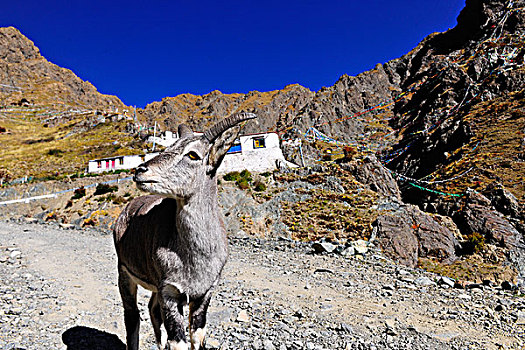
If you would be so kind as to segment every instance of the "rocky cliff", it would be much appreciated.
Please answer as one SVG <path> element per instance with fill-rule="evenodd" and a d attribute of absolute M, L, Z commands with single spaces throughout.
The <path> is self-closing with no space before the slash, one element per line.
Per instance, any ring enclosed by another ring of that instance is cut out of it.
<path fill-rule="evenodd" d="M 407 97 L 395 103 L 394 112 L 395 116 L 390 122 L 400 140 L 390 151 L 384 152 L 382 159 L 400 183 L 403 200 L 416 204 L 426 211 L 451 217 L 461 232 L 463 240 L 456 252 L 461 255 L 474 253 L 492 257 L 496 261 L 504 254 L 525 277 L 524 211 L 525 195 L 523 166 L 525 119 L 524 101 L 525 71 L 524 65 L 525 1 L 488 1 L 468 0 L 458 19 L 458 25 L 449 31 L 429 36 L 409 54 L 387 64 L 399 72 L 401 90 L 411 92 Z"/>
<path fill-rule="evenodd" d="M 394 97 L 400 93 L 396 78 L 385 71 L 383 65 L 377 65 L 375 69 L 366 72 L 355 77 L 344 75 L 332 86 L 323 88 L 317 92 L 313 92 L 306 88 L 296 84 L 287 86 L 280 90 L 265 92 L 252 91 L 246 94 L 224 94 L 217 90 L 202 96 L 187 94 L 165 98 L 159 102 L 154 102 L 139 111 L 140 118 L 150 125 L 155 120 L 159 122 L 162 128 L 173 130 L 180 123 L 187 123 L 197 130 L 201 130 L 223 117 L 236 111 L 248 111 L 258 114 L 257 122 L 247 126 L 246 133 L 254 132 L 277 131 L 286 138 L 300 137 L 312 126 L 317 126 L 320 131 L 342 141 L 367 147 L 391 130 L 385 121 L 393 117 L 392 106 L 388 106 Z M 384 107 L 379 110 L 370 112 L 365 116 L 351 118 L 347 117 L 380 104 Z M 287 152 L 288 157 L 298 162 L 299 157 L 293 157 L 292 152 Z M 382 142 L 380 147 L 384 148 L 389 142 Z M 312 158 L 319 156 L 313 150 Z"/>

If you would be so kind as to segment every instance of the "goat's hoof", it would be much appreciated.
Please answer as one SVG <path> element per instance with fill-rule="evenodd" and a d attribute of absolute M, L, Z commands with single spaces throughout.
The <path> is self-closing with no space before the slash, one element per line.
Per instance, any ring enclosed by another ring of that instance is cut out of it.
<path fill-rule="evenodd" d="M 188 344 L 183 340 L 177 342 L 168 340 L 166 347 L 166 350 L 189 350 Z"/>

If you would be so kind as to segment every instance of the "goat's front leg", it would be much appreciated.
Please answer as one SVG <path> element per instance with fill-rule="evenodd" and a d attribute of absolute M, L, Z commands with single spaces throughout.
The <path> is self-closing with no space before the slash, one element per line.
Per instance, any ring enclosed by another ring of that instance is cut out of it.
<path fill-rule="evenodd" d="M 166 285 L 161 290 L 159 297 L 159 303 L 161 307 L 164 324 L 167 332 L 168 338 L 166 350 L 189 350 L 186 341 L 183 312 L 183 305 L 186 304 L 187 300 L 186 294 L 181 293 L 178 288 L 177 288 L 172 285 Z"/>
<path fill-rule="evenodd" d="M 205 350 L 206 321 L 206 317 L 207 311 L 211 298 L 212 293 L 209 290 L 203 297 L 192 301 L 189 305 L 190 332 L 191 348 L 193 350 Z"/>
<path fill-rule="evenodd" d="M 140 316 L 139 310 L 137 304 L 137 284 L 133 282 L 128 273 L 119 266 L 118 271 L 119 275 L 118 282 L 119 289 L 123 304 L 124 310 L 124 319 L 126 331 L 126 350 L 139 350 L 139 338 Z"/>

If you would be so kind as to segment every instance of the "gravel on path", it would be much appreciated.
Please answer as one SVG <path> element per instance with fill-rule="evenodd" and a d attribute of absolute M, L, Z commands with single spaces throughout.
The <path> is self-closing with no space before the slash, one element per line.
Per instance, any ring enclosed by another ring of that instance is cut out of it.
<path fill-rule="evenodd" d="M 348 258 L 327 254 L 314 254 L 310 244 L 283 239 L 267 239 L 244 236 L 230 237 L 230 258 L 209 309 L 208 334 L 208 348 L 219 349 L 525 349 L 525 298 L 498 287 L 478 286 L 468 289 L 454 289 L 438 276 L 416 269 L 409 269 L 395 264 L 376 251 Z M 62 229 L 57 226 L 0 222 L 0 272 L 3 282 L 0 286 L 0 349 L 124 349 L 123 313 L 117 287 L 116 263 L 111 235 L 95 230 Z M 141 312 L 141 349 L 156 349 L 147 309 L 149 291 L 139 290 L 139 305 Z"/>

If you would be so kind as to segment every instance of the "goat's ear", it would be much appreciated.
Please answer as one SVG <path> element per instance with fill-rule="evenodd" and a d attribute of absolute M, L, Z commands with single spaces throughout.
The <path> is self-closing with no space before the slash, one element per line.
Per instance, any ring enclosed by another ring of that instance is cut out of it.
<path fill-rule="evenodd" d="M 193 131 L 186 125 L 184 124 L 180 124 L 178 127 L 178 134 L 179 138 L 183 138 L 192 136 L 193 135 Z"/>
<path fill-rule="evenodd" d="M 208 174 L 214 176 L 226 154 L 236 139 L 238 138 L 241 127 L 237 125 L 228 129 L 221 134 L 211 145 L 207 161 L 209 167 Z"/>

